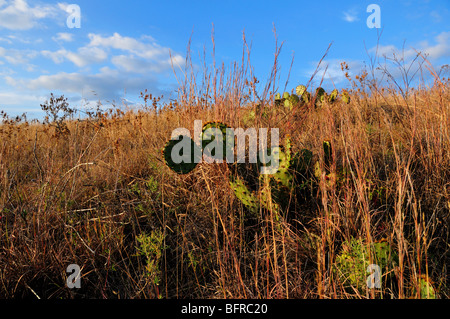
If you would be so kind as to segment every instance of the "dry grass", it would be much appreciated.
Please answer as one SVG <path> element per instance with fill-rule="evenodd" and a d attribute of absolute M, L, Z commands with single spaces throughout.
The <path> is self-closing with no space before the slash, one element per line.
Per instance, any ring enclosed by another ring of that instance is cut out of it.
<path fill-rule="evenodd" d="M 203 70 L 201 79 L 196 78 L 189 58 L 180 87 L 178 103 L 162 106 L 144 94 L 145 102 L 153 101 L 152 105 L 141 110 L 124 112 L 114 109 L 109 112 L 94 114 L 82 120 L 65 121 L 68 130 L 62 133 L 50 124 L 6 121 L 0 128 L 0 296 L 4 298 L 40 297 L 45 298 L 373 298 L 380 295 L 352 293 L 345 289 L 333 273 L 333 264 L 344 240 L 355 236 L 371 242 L 383 239 L 389 242 L 400 256 L 394 282 L 383 290 L 384 298 L 417 298 L 414 290 L 421 275 L 426 274 L 431 278 L 440 298 L 449 298 L 450 288 L 448 277 L 450 220 L 450 81 L 436 77 L 434 87 L 410 89 L 407 97 L 388 83 L 384 87 L 365 84 L 365 76 L 359 77 L 350 90 L 352 102 L 297 109 L 290 114 L 257 119 L 248 125 L 244 115 L 259 103 L 273 108 L 273 93 L 277 87 L 277 60 L 261 97 L 256 95 L 257 82 L 251 71 L 248 48 L 244 42 L 242 62 L 234 64 L 228 73 L 224 67 Z M 309 202 L 293 201 L 289 214 L 277 219 L 273 211 L 261 211 L 257 218 L 250 218 L 228 185 L 229 168 L 225 165 L 200 164 L 190 175 L 178 176 L 164 165 L 161 152 L 173 129 L 183 127 L 193 130 L 193 120 L 220 120 L 232 127 L 278 127 L 282 137 L 291 134 L 295 149 L 308 148 L 320 155 L 322 151 L 322 140 L 329 139 L 333 146 L 332 170 L 347 170 L 349 178 L 340 184 L 318 180 L 319 188 L 311 190 Z M 70 290 L 66 286 L 66 266 L 74 263 L 82 267 L 82 288 Z"/>

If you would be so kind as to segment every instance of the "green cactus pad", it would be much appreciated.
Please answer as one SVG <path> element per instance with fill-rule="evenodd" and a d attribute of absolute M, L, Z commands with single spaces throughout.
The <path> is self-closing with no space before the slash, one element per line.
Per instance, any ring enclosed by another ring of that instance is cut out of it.
<path fill-rule="evenodd" d="M 311 98 L 311 96 L 309 92 L 305 91 L 302 95 L 302 101 L 306 104 L 310 102 Z"/>
<path fill-rule="evenodd" d="M 259 206 L 259 202 L 257 197 L 248 188 L 244 183 L 243 180 L 238 177 L 232 181 L 229 182 L 230 186 L 233 190 L 236 196 L 241 202 L 244 206 L 246 206 L 248 210 L 254 213 L 258 212 Z"/>
<path fill-rule="evenodd" d="M 328 99 L 329 102 L 332 103 L 337 99 L 338 95 L 338 90 L 336 89 L 334 89 L 329 96 Z"/>
<path fill-rule="evenodd" d="M 300 85 L 296 87 L 296 94 L 300 97 L 304 96 L 303 95 L 306 91 L 306 86 L 302 85 Z"/>
<path fill-rule="evenodd" d="M 294 106 L 298 104 L 300 100 L 299 98 L 300 97 L 295 94 L 291 94 L 289 98 L 289 100 L 292 104 Z"/>
<path fill-rule="evenodd" d="M 422 275 L 419 279 L 419 290 L 420 298 L 423 299 L 436 299 L 436 293 L 434 288 L 429 277 L 425 275 Z"/>
<path fill-rule="evenodd" d="M 398 258 L 395 252 L 387 242 L 376 242 L 369 245 L 365 243 L 360 239 L 351 238 L 351 241 L 345 241 L 342 246 L 342 250 L 336 258 L 334 270 L 345 287 L 351 287 L 355 288 L 361 292 L 365 292 L 367 288 L 367 279 L 369 275 L 367 271 L 369 265 L 374 264 L 379 266 L 382 272 L 382 285 L 386 278 L 386 277 L 391 275 L 393 269 L 398 262 Z"/>
<path fill-rule="evenodd" d="M 349 104 L 351 99 L 350 100 L 350 96 L 348 92 L 349 91 L 343 90 L 342 89 L 341 97 L 343 102 L 347 104 Z"/>
<path fill-rule="evenodd" d="M 219 122 L 208 122 L 203 125 L 201 138 L 202 142 L 202 150 L 204 151 L 207 146 L 215 141 L 215 136 L 210 129 L 219 129 L 222 134 L 222 141 L 223 149 L 222 153 L 223 157 L 222 160 L 226 160 L 227 149 L 234 149 L 234 135 L 227 139 L 226 136 L 226 132 L 228 127 L 226 124 Z M 216 156 L 214 148 L 211 154 L 207 154 L 205 155 Z"/>
<path fill-rule="evenodd" d="M 323 141 L 324 158 L 325 166 L 329 168 L 331 164 L 332 160 L 332 151 L 331 142 L 327 140 Z"/>
<path fill-rule="evenodd" d="M 180 135 L 175 138 L 168 141 L 165 146 L 162 152 L 165 163 L 168 167 L 178 174 L 186 174 L 194 170 L 197 165 L 201 160 L 201 150 L 199 146 L 189 137 Z M 186 163 L 182 161 L 181 163 L 175 163 L 172 157 L 172 151 L 177 144 L 181 142 L 184 138 L 188 139 L 188 143 L 190 143 L 190 160 Z"/>
<path fill-rule="evenodd" d="M 316 90 L 316 98 L 315 102 L 316 106 L 321 106 L 325 100 L 326 98 L 326 94 L 325 90 L 321 87 L 318 87 Z"/>
<path fill-rule="evenodd" d="M 276 94 L 274 99 L 277 101 L 277 100 L 281 100 L 281 95 L 282 94 L 278 93 Z"/>
<path fill-rule="evenodd" d="M 289 110 L 292 110 L 293 106 L 293 104 L 290 99 L 286 99 L 285 101 L 284 99 L 284 107 Z"/>
<path fill-rule="evenodd" d="M 276 147 L 272 149 L 267 150 L 270 155 L 274 152 L 278 152 L 279 160 L 279 166 L 276 172 L 270 175 L 271 179 L 285 187 L 292 188 L 293 184 L 293 176 L 290 171 L 291 161 L 291 141 L 288 135 L 285 140 L 285 144 L 283 149 Z M 261 175 L 259 180 L 263 181 L 265 176 Z M 271 164 L 270 162 L 266 164 L 263 164 L 267 166 Z"/>
<path fill-rule="evenodd" d="M 290 95 L 288 92 L 284 92 L 283 94 L 283 98 L 286 99 L 288 99 Z"/>
<path fill-rule="evenodd" d="M 325 94 L 325 90 L 321 87 L 318 87 L 316 90 L 316 96 L 319 97 L 323 96 Z"/>

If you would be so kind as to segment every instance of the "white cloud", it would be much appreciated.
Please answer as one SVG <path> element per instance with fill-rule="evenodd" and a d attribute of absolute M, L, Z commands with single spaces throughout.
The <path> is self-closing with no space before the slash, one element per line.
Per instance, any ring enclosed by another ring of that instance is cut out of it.
<path fill-rule="evenodd" d="M 439 35 L 435 37 L 437 44 L 433 46 L 427 46 L 421 49 L 424 53 L 428 54 L 430 59 L 438 59 L 444 57 L 449 57 L 450 55 L 450 31 L 446 32 L 443 32 L 439 34 Z"/>
<path fill-rule="evenodd" d="M 382 56 L 391 57 L 395 54 L 396 57 L 401 58 L 407 60 L 416 56 L 417 54 L 416 50 L 423 53 L 427 55 L 429 60 L 436 60 L 441 58 L 450 56 L 450 31 L 446 32 L 442 32 L 435 37 L 436 45 L 430 45 L 428 41 L 424 41 L 420 42 L 416 48 L 410 48 L 400 49 L 393 45 L 382 45 L 378 46 L 378 51 L 376 47 L 373 48 L 369 51 L 373 52 L 377 51 L 378 56 Z"/>
<path fill-rule="evenodd" d="M 26 79 L 16 80 L 9 76 L 5 77 L 7 83 L 13 86 L 22 88 L 33 91 L 44 90 L 50 92 L 60 91 L 66 93 L 71 93 L 80 94 L 83 98 L 92 99 L 117 99 L 121 97 L 121 93 L 125 90 L 132 92 L 137 92 L 147 87 L 157 94 L 161 92 L 158 87 L 158 83 L 157 79 L 148 75 L 144 77 L 132 76 L 128 76 L 117 70 L 113 70 L 107 67 L 103 67 L 99 73 L 93 74 L 69 73 L 63 72 L 51 75 L 43 75 L 33 79 Z"/>
<path fill-rule="evenodd" d="M 357 14 L 356 10 L 352 9 L 349 10 L 344 12 L 343 11 L 343 16 L 342 18 L 346 21 L 351 23 L 352 22 L 359 20 L 357 16 Z"/>
<path fill-rule="evenodd" d="M 98 63 L 102 62 L 106 60 L 108 56 L 106 52 L 99 48 L 82 47 L 78 49 L 77 53 L 69 51 L 65 49 L 61 49 L 57 51 L 49 51 L 45 50 L 40 53 L 45 57 L 52 59 L 54 63 L 59 64 L 63 62 L 67 59 L 79 67 L 84 67 L 90 64 Z"/>
<path fill-rule="evenodd" d="M 156 61 L 141 58 L 131 55 L 121 55 L 115 56 L 110 61 L 117 67 L 128 72 L 137 73 L 145 73 L 149 72 L 160 73 L 171 68 L 171 61 L 170 57 Z M 175 55 L 172 59 L 174 66 L 180 65 L 184 63 L 184 59 L 179 55 Z"/>
<path fill-rule="evenodd" d="M 73 34 L 71 33 L 56 33 L 58 34 L 54 37 L 52 37 L 53 40 L 57 42 L 62 41 L 68 42 L 72 42 L 73 40 Z"/>
<path fill-rule="evenodd" d="M 92 33 L 88 35 L 90 42 L 85 46 L 80 48 L 75 52 L 69 51 L 63 48 L 57 51 L 49 51 L 45 50 L 41 52 L 43 56 L 52 59 L 54 63 L 60 64 L 66 60 L 70 61 L 80 68 L 91 64 L 100 63 L 106 61 L 108 57 L 108 53 L 120 51 L 127 54 L 117 54 L 111 58 L 112 64 L 121 70 L 128 72 L 140 74 L 150 72 L 161 73 L 171 68 L 171 61 L 176 66 L 180 66 L 184 64 L 184 60 L 181 55 L 173 54 L 171 59 L 169 48 L 161 46 L 155 43 L 154 39 L 148 36 L 144 36 L 139 39 L 121 36 L 120 34 L 116 33 L 109 37 L 105 37 Z M 59 37 L 69 37 L 65 34 L 58 34 Z"/>
<path fill-rule="evenodd" d="M 12 30 L 26 30 L 34 28 L 38 23 L 39 20 L 46 18 L 56 17 L 58 12 L 57 6 L 49 5 L 41 5 L 29 6 L 26 0 L 14 0 L 6 1 L 4 0 L 0 2 L 0 28 L 4 28 Z"/>
<path fill-rule="evenodd" d="M 101 35 L 90 33 L 88 36 L 90 40 L 90 46 L 97 46 L 108 47 L 121 50 L 133 52 L 137 53 L 138 52 L 144 52 L 147 50 L 153 50 L 153 47 L 148 44 L 143 43 L 133 38 L 127 37 L 122 37 L 119 33 L 114 33 L 113 36 L 107 37 L 102 37 Z"/>
<path fill-rule="evenodd" d="M 4 58 L 9 64 L 16 65 L 23 65 L 26 67 L 29 61 L 36 57 L 38 55 L 37 51 L 31 50 L 8 49 L 1 47 L 0 47 L 0 58 Z"/>
<path fill-rule="evenodd" d="M 166 47 L 162 47 L 156 43 L 152 37 L 144 36 L 140 39 L 146 40 L 146 42 L 135 39 L 136 38 L 124 37 L 117 33 L 114 33 L 113 36 L 107 37 L 103 37 L 100 35 L 91 33 L 88 36 L 90 40 L 89 46 L 94 46 L 108 48 L 125 51 L 131 53 L 135 56 L 146 59 L 153 59 L 158 60 L 165 59 L 169 57 L 170 49 Z"/>
<path fill-rule="evenodd" d="M 24 94 L 17 92 L 0 92 L 0 100 L 2 104 L 1 107 L 5 105 L 23 106 L 24 103 L 30 103 L 30 102 L 36 105 L 39 105 L 45 98 L 42 96 L 37 95 L 29 94 L 24 95 Z"/>
<path fill-rule="evenodd" d="M 115 33 L 111 36 L 103 36 L 90 33 L 86 45 L 69 49 L 64 47 L 54 50 L 32 51 L 36 55 L 49 59 L 56 64 L 70 62 L 81 69 L 75 72 L 44 73 L 43 71 L 36 77 L 29 76 L 19 77 L 12 73 L 5 73 L 2 78 L 11 88 L 11 92 L 30 92 L 36 95 L 50 92 L 73 95 L 72 100 L 78 101 L 82 99 L 102 101 L 120 100 L 125 97 L 123 91 L 136 100 L 140 91 L 147 89 L 155 95 L 162 95 L 168 96 L 175 88 L 164 75 L 171 74 L 171 61 L 170 48 L 161 46 L 150 36 L 142 36 L 138 38 L 128 37 Z M 181 66 L 185 62 L 183 56 L 173 53 L 172 58 L 174 66 Z M 70 34 L 58 33 L 52 39 L 66 42 L 73 39 Z M 0 60 L 7 61 L 6 57 L 12 58 L 11 50 L 0 47 Z M 27 64 L 23 66 L 25 70 L 36 71 L 36 65 Z M 25 50 L 16 51 L 18 57 L 22 51 L 22 56 L 30 58 L 30 55 L 24 55 Z M 164 83 L 163 78 L 170 83 Z"/>

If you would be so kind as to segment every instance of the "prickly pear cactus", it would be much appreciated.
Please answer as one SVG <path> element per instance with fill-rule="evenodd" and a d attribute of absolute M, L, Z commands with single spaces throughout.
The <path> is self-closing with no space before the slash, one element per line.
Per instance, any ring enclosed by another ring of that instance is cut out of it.
<path fill-rule="evenodd" d="M 347 90 L 342 90 L 341 97 L 343 102 L 347 104 L 351 103 L 350 102 L 350 96 Z"/>
<path fill-rule="evenodd" d="M 324 142 L 323 140 L 324 159 L 325 164 L 327 168 L 330 168 L 332 159 L 332 150 L 331 143 L 329 140 L 325 140 Z"/>
<path fill-rule="evenodd" d="M 303 93 L 302 98 L 303 103 L 307 104 L 308 103 L 311 101 L 311 95 L 310 93 L 306 91 L 306 92 Z"/>
<path fill-rule="evenodd" d="M 285 99 L 284 102 L 284 107 L 289 110 L 292 110 L 293 106 L 293 104 L 290 99 Z"/>
<path fill-rule="evenodd" d="M 421 299 L 436 299 L 436 293 L 431 280 L 426 274 L 420 276 L 418 284 L 419 284 L 419 295 Z M 417 293 L 414 294 L 417 295 Z"/>
<path fill-rule="evenodd" d="M 302 85 L 300 85 L 296 87 L 296 94 L 300 97 L 304 96 L 303 95 L 306 91 L 306 86 Z"/>
<path fill-rule="evenodd" d="M 337 98 L 339 93 L 337 89 L 334 89 L 328 97 L 328 101 L 331 103 L 335 102 Z"/>
<path fill-rule="evenodd" d="M 329 174 L 330 174 L 330 170 L 332 155 L 332 151 L 331 142 L 327 140 L 326 139 L 323 143 L 324 159 L 325 173 L 326 177 L 330 177 Z M 322 175 L 322 170 L 319 162 L 316 162 L 315 167 L 314 169 L 316 178 L 320 180 Z"/>
<path fill-rule="evenodd" d="M 299 97 L 295 94 L 290 94 L 289 97 L 284 100 L 284 105 L 288 110 L 292 110 L 294 106 L 298 105 L 298 104 L 300 101 Z"/>
<path fill-rule="evenodd" d="M 259 202 L 258 198 L 254 193 L 250 191 L 246 185 L 245 185 L 243 180 L 239 177 L 235 178 L 233 178 L 229 183 L 231 188 L 234 192 L 236 196 L 241 202 L 242 204 L 246 206 L 249 211 L 256 214 L 259 209 Z"/>
<path fill-rule="evenodd" d="M 392 275 L 394 267 L 398 264 L 398 256 L 389 244 L 385 241 L 368 244 L 361 239 L 352 238 L 348 241 L 345 241 L 342 246 L 342 250 L 336 258 L 334 269 L 340 280 L 346 288 L 352 288 L 357 289 L 360 293 L 364 293 L 368 288 L 368 281 L 370 274 L 367 269 L 374 269 L 373 265 L 378 266 L 381 272 L 379 275 L 381 279 L 381 289 L 383 289 L 383 285 L 388 277 Z"/>
<path fill-rule="evenodd" d="M 293 176 L 290 170 L 291 160 L 291 142 L 288 136 L 285 143 L 284 151 L 280 150 L 281 149 L 276 150 L 279 155 L 279 167 L 276 173 L 269 175 L 275 182 L 280 184 L 285 187 L 292 188 Z"/>
<path fill-rule="evenodd" d="M 169 140 L 166 144 L 162 152 L 164 160 L 167 166 L 171 169 L 178 174 L 187 174 L 193 170 L 201 160 L 201 152 L 200 147 L 189 137 L 180 135 L 174 139 Z M 187 161 L 183 161 L 179 162 L 174 160 L 175 155 L 186 157 Z M 178 143 L 182 143 L 184 147 L 180 148 Z M 188 154 L 180 154 L 183 152 L 188 152 Z"/>
<path fill-rule="evenodd" d="M 227 151 L 233 149 L 234 145 L 234 138 L 233 134 L 227 137 L 227 130 L 228 126 L 226 124 L 219 122 L 208 122 L 203 125 L 201 137 L 202 143 L 202 150 L 205 152 L 207 156 L 218 157 L 216 153 L 216 149 L 222 144 L 222 160 L 226 160 Z M 222 139 L 216 141 L 216 135 L 214 134 L 218 129 L 222 135 Z"/>
<path fill-rule="evenodd" d="M 316 103 L 315 101 L 316 106 L 321 106 L 325 100 L 326 98 L 326 94 L 325 90 L 321 87 L 318 87 L 316 90 Z"/>

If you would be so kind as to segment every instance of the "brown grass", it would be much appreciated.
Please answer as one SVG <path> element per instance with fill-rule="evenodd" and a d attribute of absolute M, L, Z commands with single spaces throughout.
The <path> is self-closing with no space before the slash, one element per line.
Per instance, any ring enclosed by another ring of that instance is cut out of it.
<path fill-rule="evenodd" d="M 311 106 L 267 119 L 257 118 L 252 127 L 278 127 L 282 137 L 291 134 L 295 149 L 308 148 L 320 155 L 322 151 L 322 140 L 329 139 L 333 146 L 332 170 L 346 169 L 351 177 L 341 185 L 321 181 L 307 203 L 293 202 L 290 215 L 277 219 L 273 211 L 264 211 L 255 219 L 249 220 L 248 214 L 228 185 L 229 168 L 225 165 L 200 164 L 192 173 L 183 176 L 175 175 L 163 162 L 161 152 L 173 129 L 183 127 L 193 130 L 193 120 L 220 120 L 232 127 L 246 127 L 245 114 L 259 103 L 273 108 L 273 93 L 277 88 L 277 59 L 280 47 L 276 48 L 275 63 L 262 96 L 257 95 L 257 82 L 250 66 L 250 53 L 244 38 L 244 49 L 241 63 L 234 63 L 228 72 L 225 67 L 204 69 L 201 80 L 195 77 L 189 55 L 176 103 L 160 105 L 158 100 L 140 110 L 122 112 L 116 109 L 77 120 L 66 120 L 68 131 L 60 134 L 51 124 L 5 121 L 0 128 L 0 296 L 4 298 L 245 298 L 369 298 L 375 296 L 348 292 L 333 274 L 332 267 L 343 241 L 352 237 L 365 238 L 368 242 L 387 240 L 400 256 L 393 287 L 385 287 L 384 298 L 418 298 L 414 291 L 421 275 L 428 274 L 441 299 L 450 295 L 448 278 L 450 206 L 450 81 L 436 77 L 434 86 L 409 89 L 407 98 L 394 85 L 372 86 L 364 82 L 366 75 L 360 75 L 350 90 L 352 102 L 348 105 L 337 103 L 316 109 Z M 66 286 L 66 266 L 76 263 L 82 268 L 82 288 L 70 290 Z"/>

